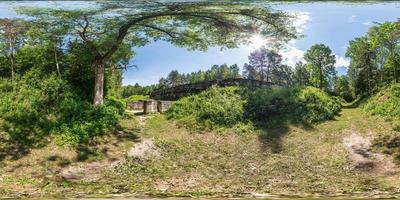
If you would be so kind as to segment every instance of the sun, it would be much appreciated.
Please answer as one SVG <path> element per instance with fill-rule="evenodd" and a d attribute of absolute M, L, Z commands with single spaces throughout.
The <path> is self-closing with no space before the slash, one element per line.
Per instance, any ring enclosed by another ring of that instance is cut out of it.
<path fill-rule="evenodd" d="M 266 45 L 267 42 L 268 41 L 259 34 L 255 34 L 257 35 L 254 35 L 250 38 L 248 47 L 254 50 L 256 49 L 260 49 L 261 47 Z"/>

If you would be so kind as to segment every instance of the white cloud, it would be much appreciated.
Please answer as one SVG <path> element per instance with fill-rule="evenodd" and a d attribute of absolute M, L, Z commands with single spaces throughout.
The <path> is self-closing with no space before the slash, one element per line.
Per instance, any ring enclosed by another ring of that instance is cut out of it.
<path fill-rule="evenodd" d="M 304 61 L 303 57 L 305 52 L 301 50 L 294 46 L 296 41 L 297 40 L 292 40 L 282 49 L 279 52 L 282 56 L 285 64 L 294 67 L 296 63 L 300 61 Z M 307 12 L 294 11 L 292 14 L 295 18 L 293 21 L 293 25 L 299 33 L 302 33 L 304 30 L 308 28 L 307 25 L 312 19 L 311 18 L 311 13 Z"/>
<path fill-rule="evenodd" d="M 358 16 L 354 15 L 350 15 L 352 16 L 348 17 L 347 22 L 349 23 L 353 23 L 357 21 L 356 18 Z"/>
<path fill-rule="evenodd" d="M 345 58 L 341 56 L 336 55 L 336 61 L 335 66 L 336 68 L 341 67 L 348 67 L 350 63 L 350 60 Z"/>
<path fill-rule="evenodd" d="M 302 33 L 306 28 L 307 30 L 307 23 L 311 21 L 311 17 L 309 12 L 305 12 L 295 11 L 291 13 L 293 14 L 295 18 L 292 23 L 293 23 L 293 26 L 296 27 L 297 31 L 300 33 Z"/>
<path fill-rule="evenodd" d="M 368 26 L 372 26 L 374 24 L 370 21 L 366 21 L 362 23 L 364 24 L 362 25 Z"/>
<path fill-rule="evenodd" d="M 282 56 L 285 64 L 289 65 L 290 66 L 294 67 L 296 63 L 300 61 L 304 61 L 303 57 L 305 52 L 304 51 L 297 48 L 298 47 L 290 46 L 289 46 L 284 49 L 280 51 L 280 53 Z"/>

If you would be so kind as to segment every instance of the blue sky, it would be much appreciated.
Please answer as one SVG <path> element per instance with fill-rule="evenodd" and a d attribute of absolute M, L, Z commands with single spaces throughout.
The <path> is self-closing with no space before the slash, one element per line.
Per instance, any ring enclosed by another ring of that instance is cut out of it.
<path fill-rule="evenodd" d="M 295 13 L 298 17 L 295 23 L 301 33 L 306 36 L 302 38 L 291 42 L 281 52 L 289 65 L 301 60 L 303 54 L 311 45 L 319 43 L 327 44 L 333 51 L 337 58 L 337 68 L 340 73 L 345 73 L 349 61 L 345 56 L 346 49 L 349 41 L 366 33 L 373 24 L 388 21 L 396 21 L 400 16 L 400 2 L 388 2 L 359 4 L 327 2 L 317 3 L 275 3 L 270 6 L 277 9 Z M 215 64 L 238 64 L 241 66 L 247 62 L 247 56 L 254 48 L 243 46 L 239 48 L 220 51 L 220 47 L 211 47 L 207 52 L 193 51 L 188 51 L 182 48 L 177 48 L 165 42 L 159 41 L 140 48 L 135 48 L 136 56 L 131 60 L 131 64 L 135 65 L 139 68 L 130 68 L 124 74 L 123 82 L 125 85 L 138 83 L 142 85 L 147 85 L 157 83 L 160 78 L 167 75 L 170 71 L 175 69 L 185 73 L 209 68 Z M 86 6 L 91 3 L 81 2 L 21 2 L 15 3 L 2 1 L 0 4 L 0 17 L 15 17 L 14 7 L 21 5 L 54 6 Z"/>

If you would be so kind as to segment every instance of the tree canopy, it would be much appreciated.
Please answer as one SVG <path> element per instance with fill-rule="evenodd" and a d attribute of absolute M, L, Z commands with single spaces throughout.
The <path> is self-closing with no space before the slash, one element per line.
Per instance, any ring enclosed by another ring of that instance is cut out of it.
<path fill-rule="evenodd" d="M 66 29 L 68 37 L 77 39 L 84 47 L 88 49 L 92 58 L 91 64 L 94 68 L 94 94 L 93 103 L 97 105 L 103 103 L 104 89 L 104 76 L 106 68 L 112 67 L 110 63 L 124 46 L 128 47 L 141 46 L 151 41 L 162 40 L 167 41 L 179 47 L 185 47 L 191 50 L 196 49 L 205 50 L 210 46 L 218 46 L 230 48 L 236 47 L 240 44 L 246 43 L 253 34 L 257 33 L 267 37 L 273 37 L 280 41 L 284 42 L 296 36 L 288 14 L 252 4 L 233 1 L 196 1 L 184 2 L 178 1 L 172 2 L 139 0 L 133 1 L 100 2 L 94 9 L 76 9 L 72 10 L 60 9 L 49 9 L 27 8 L 21 9 L 21 12 L 31 15 L 34 21 L 53 23 L 54 22 Z"/>

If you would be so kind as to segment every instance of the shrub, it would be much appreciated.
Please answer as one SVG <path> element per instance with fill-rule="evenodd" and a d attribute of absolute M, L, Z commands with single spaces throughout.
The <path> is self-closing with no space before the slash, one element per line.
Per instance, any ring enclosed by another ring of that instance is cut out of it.
<path fill-rule="evenodd" d="M 326 93 L 316 88 L 312 87 L 307 87 L 301 90 L 300 89 L 297 100 L 299 106 L 297 110 L 297 114 L 303 121 L 311 123 L 314 122 L 319 122 L 324 120 L 333 119 L 335 115 L 339 113 L 341 109 L 341 105 L 340 102 L 334 99 Z"/>
<path fill-rule="evenodd" d="M 246 116 L 255 121 L 264 123 L 274 121 L 283 121 L 287 116 L 289 112 L 296 108 L 296 104 L 295 97 L 298 91 L 294 89 L 276 88 L 261 88 L 247 94 L 248 98 L 245 108 L 246 112 Z"/>
<path fill-rule="evenodd" d="M 113 107 L 117 109 L 118 110 L 118 114 L 120 115 L 124 114 L 126 107 L 126 103 L 123 99 L 119 99 L 115 97 L 108 97 L 105 101 L 105 105 L 108 107 Z"/>
<path fill-rule="evenodd" d="M 22 79 L 16 83 L 13 89 L 3 93 L 0 97 L 0 118 L 3 120 L 2 125 L 3 130 L 8 134 L 9 141 L 27 145 L 44 145 L 47 141 L 46 137 L 51 134 L 57 138 L 60 144 L 71 144 L 75 145 L 88 142 L 94 137 L 102 134 L 117 124 L 119 115 L 124 111 L 124 103 L 114 98 L 109 98 L 103 106 L 95 107 L 90 103 L 82 99 L 74 93 L 69 84 L 65 80 L 54 74 L 48 75 L 44 75 L 36 70 L 33 70 L 26 73 Z"/>
<path fill-rule="evenodd" d="M 222 127 L 232 127 L 243 120 L 244 108 L 243 108 L 245 100 L 243 100 L 239 90 L 237 87 L 231 87 L 221 88 L 213 87 L 197 95 L 185 97 L 174 103 L 172 107 L 166 112 L 168 119 L 174 118 L 186 126 L 196 129 L 206 129 Z"/>
<path fill-rule="evenodd" d="M 301 89 L 295 88 L 263 88 L 252 90 L 235 87 L 229 87 L 225 88 L 212 88 L 197 95 L 183 98 L 176 102 L 167 112 L 168 119 L 175 119 L 180 123 L 192 129 L 206 129 L 222 127 L 226 127 L 230 128 L 237 127 L 247 127 L 239 124 L 246 124 L 253 122 L 262 126 L 285 122 L 304 122 L 311 123 L 331 119 L 341 110 L 340 103 L 332 98 L 326 93 L 316 88 L 309 87 Z"/>
<path fill-rule="evenodd" d="M 375 95 L 371 97 L 363 107 L 365 111 L 371 114 L 375 115 L 379 115 L 384 117 L 392 122 L 394 132 L 393 130 L 390 134 L 385 134 L 378 138 L 374 139 L 374 145 L 382 149 L 384 153 L 393 155 L 395 161 L 400 165 L 400 83 L 396 84 L 393 84 L 383 89 Z"/>
<path fill-rule="evenodd" d="M 316 88 L 310 87 L 300 89 L 298 88 L 266 88 L 258 89 L 250 93 L 246 107 L 246 113 L 252 119 L 259 122 L 265 123 L 290 121 L 295 122 L 302 122 L 311 123 L 331 119 L 339 112 L 341 108 L 339 102 L 335 100 L 326 93 Z"/>
<path fill-rule="evenodd" d="M 388 119 L 400 119 L 400 84 L 392 84 L 392 85 L 385 88 L 369 99 L 364 107 L 364 111 L 365 110 L 369 113 L 373 114 L 380 115 L 387 118 Z"/>

